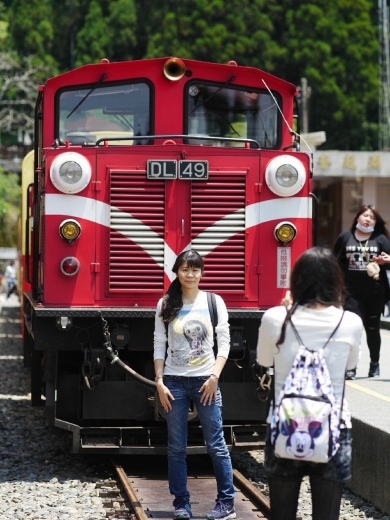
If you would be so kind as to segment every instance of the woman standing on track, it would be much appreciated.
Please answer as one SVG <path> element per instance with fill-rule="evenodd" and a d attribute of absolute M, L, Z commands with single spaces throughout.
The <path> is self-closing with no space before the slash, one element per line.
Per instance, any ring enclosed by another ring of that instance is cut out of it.
<path fill-rule="evenodd" d="M 217 482 L 217 495 L 216 506 L 205 516 L 210 520 L 224 520 L 235 518 L 233 475 L 231 460 L 224 437 L 222 425 L 222 400 L 218 384 L 218 380 L 227 359 L 230 347 L 230 339 L 227 309 L 221 297 L 216 295 L 218 318 L 217 332 L 218 352 L 216 359 L 213 350 L 214 338 L 206 293 L 200 290 L 198 286 L 204 271 L 203 260 L 195 250 L 182 252 L 178 257 L 172 269 L 176 276 L 165 295 L 158 303 L 155 317 L 154 350 L 155 380 L 160 401 L 164 409 L 168 428 L 168 477 L 170 493 L 175 496 L 173 519 L 189 519 L 192 515 L 190 503 L 190 495 L 187 489 L 187 473 L 186 458 L 188 413 L 191 400 L 195 403 L 201 424 L 208 452 L 211 457 Z M 168 351 L 166 357 L 166 324 L 168 324 Z"/>
<path fill-rule="evenodd" d="M 339 448 L 327 463 L 321 463 L 277 457 L 274 452 L 270 424 L 267 429 L 264 467 L 268 477 L 271 507 L 271 520 L 295 520 L 297 509 L 300 485 L 304 475 L 309 475 L 312 496 L 313 512 L 313 520 L 338 520 L 344 481 L 350 478 L 351 448 L 351 417 L 346 400 L 343 396 L 345 369 L 355 367 L 359 356 L 359 348 L 362 330 L 362 320 L 353 313 L 347 311 L 343 314 L 344 287 L 342 273 L 332 252 L 324 248 L 315 247 L 306 251 L 297 261 L 291 273 L 291 300 L 282 303 L 290 304 L 287 310 L 284 305 L 272 308 L 264 313 L 259 331 L 257 354 L 259 364 L 266 367 L 274 366 L 274 396 L 279 396 L 296 357 L 300 344 L 294 332 L 293 324 L 307 349 L 315 351 L 323 348 L 327 340 L 331 338 L 323 350 L 338 408 L 341 412 Z M 272 403 L 267 422 L 271 421 L 274 403 Z"/>
<path fill-rule="evenodd" d="M 370 353 L 370 364 L 368 377 L 376 377 L 380 375 L 379 359 L 381 342 L 380 329 L 380 319 L 385 304 L 390 298 L 389 284 L 386 272 L 390 267 L 390 246 L 389 235 L 382 217 L 373 205 L 363 205 L 356 214 L 350 230 L 340 234 L 335 243 L 334 251 L 344 275 L 347 292 L 345 309 L 357 313 L 362 319 L 367 337 L 367 342 Z M 356 367 L 346 373 L 346 379 L 354 379 L 356 374 Z"/>

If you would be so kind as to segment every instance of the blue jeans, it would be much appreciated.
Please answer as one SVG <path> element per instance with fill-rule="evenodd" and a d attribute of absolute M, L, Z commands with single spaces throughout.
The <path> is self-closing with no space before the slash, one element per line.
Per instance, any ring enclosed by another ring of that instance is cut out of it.
<path fill-rule="evenodd" d="M 193 401 L 199 416 L 208 453 L 211 457 L 217 484 L 217 500 L 224 501 L 234 499 L 235 493 L 233 483 L 233 474 L 230 456 L 223 434 L 222 421 L 222 399 L 219 387 L 217 393 L 217 399 L 209 405 L 204 405 L 200 403 L 201 394 L 199 390 L 208 377 L 193 377 L 171 376 L 164 376 L 164 385 L 169 389 L 175 400 L 171 401 L 172 409 L 165 413 L 168 429 L 168 476 L 170 493 L 177 498 L 189 499 L 190 495 L 187 489 L 187 475 L 186 454 L 188 430 L 187 424 L 190 401 Z"/>

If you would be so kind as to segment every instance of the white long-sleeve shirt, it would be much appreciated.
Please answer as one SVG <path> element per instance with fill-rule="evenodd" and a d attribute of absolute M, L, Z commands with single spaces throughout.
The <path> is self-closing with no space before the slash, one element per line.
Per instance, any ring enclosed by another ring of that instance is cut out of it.
<path fill-rule="evenodd" d="M 166 358 L 166 327 L 160 316 L 162 299 L 160 299 L 156 309 L 154 339 L 154 359 L 165 359 L 164 375 L 177 375 L 189 377 L 204 376 L 209 376 L 212 372 L 215 364 L 213 332 L 207 300 L 207 292 L 200 291 L 194 304 L 184 304 L 175 319 L 168 325 L 168 352 Z M 218 355 L 227 359 L 230 348 L 230 338 L 228 318 L 228 313 L 224 301 L 219 295 L 215 295 L 218 315 L 218 324 L 215 329 L 217 335 Z"/>
<path fill-rule="evenodd" d="M 290 324 L 287 324 L 284 343 L 276 347 L 276 343 L 279 339 L 283 322 L 286 316 L 286 310 L 284 306 L 270 308 L 263 316 L 259 330 L 257 350 L 257 356 L 259 364 L 265 367 L 274 366 L 275 398 L 279 395 L 284 383 L 291 368 L 299 347 L 297 340 Z M 324 350 L 324 355 L 329 371 L 338 405 L 340 406 L 343 394 L 345 371 L 355 368 L 358 362 L 360 354 L 360 344 L 362 332 L 362 321 L 356 314 L 346 311 L 339 328 Z M 340 320 L 343 311 L 333 306 L 322 309 L 315 309 L 304 307 L 298 307 L 292 316 L 292 320 L 306 348 L 313 350 L 318 350 L 322 348 Z M 345 395 L 342 410 L 342 417 L 347 427 L 351 427 L 351 417 Z"/>

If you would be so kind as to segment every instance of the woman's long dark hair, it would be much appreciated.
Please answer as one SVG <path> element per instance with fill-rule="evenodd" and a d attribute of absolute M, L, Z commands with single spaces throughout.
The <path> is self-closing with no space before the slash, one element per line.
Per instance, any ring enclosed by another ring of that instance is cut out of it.
<path fill-rule="evenodd" d="M 182 307 L 183 303 L 182 298 L 181 284 L 177 277 L 176 279 L 172 281 L 166 293 L 163 298 L 160 316 L 164 322 L 170 322 L 175 318 Z M 197 251 L 193 250 L 188 250 L 183 252 L 177 257 L 173 267 L 172 268 L 172 272 L 177 273 L 180 266 L 186 261 L 188 267 L 201 269 L 202 276 L 204 273 L 204 264 L 203 260 Z"/>
<path fill-rule="evenodd" d="M 345 289 L 343 275 L 336 258 L 330 250 L 322 247 L 313 247 L 305 252 L 299 257 L 294 266 L 291 275 L 291 294 L 293 303 L 287 314 L 283 324 L 280 337 L 277 343 L 278 346 L 284 342 L 286 325 L 298 306 L 313 305 L 317 303 L 325 305 L 332 305 L 339 307 L 343 305 L 345 300 Z"/>
<path fill-rule="evenodd" d="M 350 229 L 352 233 L 355 231 L 358 217 L 366 211 L 370 210 L 375 214 L 376 222 L 374 228 L 375 231 L 381 234 L 384 234 L 389 240 L 390 238 L 389 233 L 386 227 L 386 223 L 374 205 L 369 204 L 367 205 L 362 205 L 355 216 L 352 225 Z"/>

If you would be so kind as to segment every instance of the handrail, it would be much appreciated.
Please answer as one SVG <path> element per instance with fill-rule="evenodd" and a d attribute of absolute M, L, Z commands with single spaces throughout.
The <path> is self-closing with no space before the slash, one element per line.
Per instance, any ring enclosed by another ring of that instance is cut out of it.
<path fill-rule="evenodd" d="M 245 138 L 235 138 L 225 137 L 196 135 L 182 134 L 169 134 L 165 135 L 150 135 L 142 136 L 120 137 L 115 137 L 99 138 L 94 145 L 88 144 L 82 145 L 87 147 L 92 146 L 97 146 L 101 143 L 107 141 L 124 141 L 133 140 L 131 141 L 162 139 L 169 139 L 176 138 L 190 140 L 188 139 L 207 140 L 211 141 L 234 142 L 242 142 L 251 144 L 256 145 L 257 148 L 260 148 L 260 144 L 256 140 Z"/>
<path fill-rule="evenodd" d="M 38 285 L 39 262 L 38 262 L 40 255 L 39 253 L 40 249 L 40 235 L 39 231 L 40 227 L 39 225 L 40 217 L 40 202 L 45 191 L 43 188 L 39 193 L 35 201 L 34 218 L 33 228 L 34 230 L 34 246 L 33 250 L 34 260 L 34 265 L 32 290 L 33 296 L 37 300 L 40 296 L 40 289 Z"/>
<path fill-rule="evenodd" d="M 311 192 L 310 191 L 310 196 L 313 200 L 312 223 L 313 221 L 312 232 L 312 244 L 313 246 L 317 245 L 317 239 L 318 221 L 317 210 L 318 204 L 318 200 L 315 194 Z"/>
<path fill-rule="evenodd" d="M 30 183 L 27 188 L 26 209 L 25 233 L 25 262 L 24 269 L 25 279 L 28 283 L 32 284 L 32 280 L 30 277 L 29 261 L 30 255 L 30 235 L 31 235 L 29 223 L 30 218 L 29 213 L 30 205 L 29 207 L 30 195 L 30 190 L 34 187 L 34 183 Z"/>

